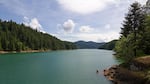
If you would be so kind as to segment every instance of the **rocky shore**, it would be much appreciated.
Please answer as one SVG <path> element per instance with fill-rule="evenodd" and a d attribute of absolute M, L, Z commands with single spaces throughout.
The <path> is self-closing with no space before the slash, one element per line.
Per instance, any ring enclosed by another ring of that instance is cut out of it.
<path fill-rule="evenodd" d="M 134 59 L 132 62 L 128 63 L 126 63 L 118 65 L 114 65 L 107 69 L 104 69 L 103 73 L 106 78 L 111 81 L 113 82 L 111 83 L 118 84 L 150 84 L 150 66 L 149 68 L 150 62 L 150 56 L 145 56 L 147 57 L 142 57 Z M 126 67 L 124 66 L 127 65 Z"/>

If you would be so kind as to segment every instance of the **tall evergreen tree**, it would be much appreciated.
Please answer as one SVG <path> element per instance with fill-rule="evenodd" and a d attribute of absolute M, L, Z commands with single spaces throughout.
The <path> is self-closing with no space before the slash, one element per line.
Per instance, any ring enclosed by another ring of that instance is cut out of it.
<path fill-rule="evenodd" d="M 145 32 L 143 34 L 142 39 L 140 43 L 141 48 L 144 52 L 144 53 L 149 55 L 150 53 L 150 16 L 147 16 L 146 19 L 145 28 Z"/>
<path fill-rule="evenodd" d="M 133 3 L 129 9 L 129 11 L 125 18 L 123 25 L 122 29 L 121 27 L 121 32 L 122 36 L 126 37 L 127 39 L 128 35 L 132 34 L 134 35 L 133 39 L 129 39 L 131 40 L 130 43 L 132 40 L 134 47 L 133 45 L 134 50 L 133 48 L 134 52 L 134 56 L 137 56 L 137 47 L 138 49 L 137 43 L 138 45 L 137 41 L 139 38 L 137 37 L 141 35 L 139 34 L 143 34 L 144 31 L 145 15 L 142 9 L 141 4 L 138 3 L 138 2 L 134 2 L 136 3 Z"/>
<path fill-rule="evenodd" d="M 145 16 L 145 13 L 144 13 L 140 3 L 136 2 L 130 5 L 132 6 L 130 7 L 128 12 L 125 17 L 125 20 L 124 20 L 122 25 L 124 26 L 121 28 L 121 32 L 122 36 L 123 36 L 127 37 L 129 34 L 134 33 L 143 33 L 144 31 Z"/>

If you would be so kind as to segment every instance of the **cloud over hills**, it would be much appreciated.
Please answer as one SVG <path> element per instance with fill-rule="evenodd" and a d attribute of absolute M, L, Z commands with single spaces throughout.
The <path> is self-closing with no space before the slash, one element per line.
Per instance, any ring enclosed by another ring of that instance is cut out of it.
<path fill-rule="evenodd" d="M 24 17 L 24 22 L 23 22 L 25 26 L 27 26 L 31 27 L 31 28 L 39 31 L 45 33 L 45 32 L 42 27 L 42 26 L 39 22 L 37 18 L 29 19 L 28 17 Z"/>
<path fill-rule="evenodd" d="M 0 0 L 0 18 L 4 20 L 12 20 L 17 22 L 18 23 L 22 23 L 22 22 L 26 25 L 38 30 L 39 31 L 43 31 L 44 29 L 47 33 L 56 35 L 59 38 L 63 40 L 74 41 L 81 40 L 90 41 L 100 41 L 98 42 L 104 41 L 108 41 L 119 38 L 120 27 L 125 15 L 128 11 L 129 5 L 136 1 L 140 2 L 142 5 L 146 3 L 147 0 L 42 0 L 44 1 L 36 0 Z M 24 16 L 24 21 L 23 19 Z"/>
<path fill-rule="evenodd" d="M 63 27 L 64 31 L 68 33 L 72 33 L 74 29 L 75 25 L 74 21 L 70 19 L 67 20 L 67 21 L 63 23 Z"/>
<path fill-rule="evenodd" d="M 93 31 L 95 29 L 93 28 L 88 25 L 86 26 L 81 26 L 79 29 L 80 32 L 83 33 L 89 33 Z"/>

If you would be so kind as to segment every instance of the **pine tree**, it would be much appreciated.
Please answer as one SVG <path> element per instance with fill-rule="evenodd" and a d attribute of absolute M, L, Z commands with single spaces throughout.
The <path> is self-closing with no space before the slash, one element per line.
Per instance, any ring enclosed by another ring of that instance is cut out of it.
<path fill-rule="evenodd" d="M 143 13 L 141 5 L 137 2 L 133 3 L 129 9 L 129 11 L 125 18 L 123 25 L 122 29 L 121 27 L 121 32 L 122 36 L 126 37 L 127 39 L 128 35 L 133 34 L 134 34 L 134 38 L 130 40 L 133 40 L 134 47 L 133 51 L 134 49 L 134 56 L 137 56 L 136 51 L 137 53 L 137 46 L 138 48 L 137 43 L 138 38 L 137 37 L 138 35 L 136 34 L 143 34 L 144 30 L 145 16 L 145 14 Z"/>
<path fill-rule="evenodd" d="M 127 15 L 126 13 L 125 19 L 122 25 L 124 26 L 121 28 L 121 34 L 126 37 L 131 33 L 134 33 L 135 31 L 138 32 L 143 32 L 144 30 L 143 26 L 145 21 L 145 15 L 140 4 L 141 3 L 136 2 L 134 3 L 133 3 L 129 9 L 129 11 Z"/>
<path fill-rule="evenodd" d="M 142 39 L 140 44 L 141 48 L 144 52 L 144 53 L 149 55 L 150 53 L 150 16 L 147 16 L 146 19 L 145 28 L 145 32 L 143 34 Z"/>

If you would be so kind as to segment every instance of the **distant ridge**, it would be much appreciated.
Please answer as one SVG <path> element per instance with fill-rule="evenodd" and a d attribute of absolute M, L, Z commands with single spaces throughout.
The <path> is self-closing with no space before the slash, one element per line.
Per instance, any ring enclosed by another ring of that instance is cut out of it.
<path fill-rule="evenodd" d="M 112 50 L 115 48 L 116 42 L 119 40 L 113 40 L 109 42 L 108 42 L 103 45 L 99 47 L 99 49 Z"/>
<path fill-rule="evenodd" d="M 73 43 L 78 47 L 76 48 L 83 49 L 97 49 L 101 46 L 105 44 L 105 42 L 99 43 L 91 41 L 85 42 L 87 41 L 78 41 Z"/>

